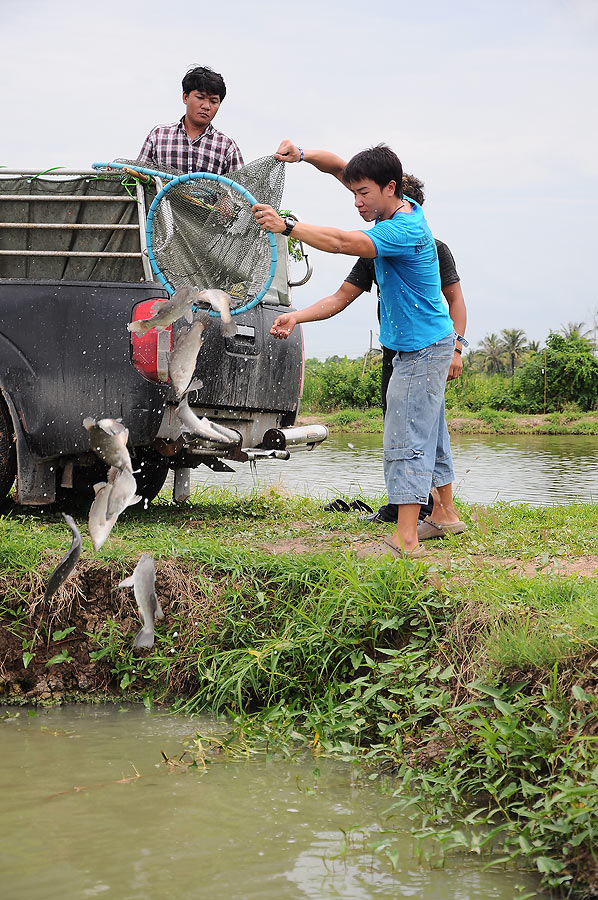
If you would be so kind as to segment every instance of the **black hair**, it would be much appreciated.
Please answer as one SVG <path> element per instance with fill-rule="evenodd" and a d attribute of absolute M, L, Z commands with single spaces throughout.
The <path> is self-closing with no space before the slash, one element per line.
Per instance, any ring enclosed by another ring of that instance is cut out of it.
<path fill-rule="evenodd" d="M 182 85 L 183 93 L 188 95 L 194 90 L 211 95 L 218 95 L 221 101 L 226 97 L 226 85 L 221 75 L 208 67 L 195 66 L 187 71 L 182 81 Z"/>
<path fill-rule="evenodd" d="M 402 180 L 403 193 L 420 205 L 424 203 L 425 199 L 424 188 L 424 182 L 423 182 L 415 176 L 411 174 L 404 174 Z"/>
<path fill-rule="evenodd" d="M 402 182 L 403 172 L 401 162 L 395 153 L 387 146 L 382 143 L 374 147 L 364 150 L 353 156 L 346 166 L 343 173 L 343 181 L 348 185 L 366 178 L 372 180 L 381 188 L 385 187 L 390 181 L 396 181 L 395 196 L 402 198 Z"/>

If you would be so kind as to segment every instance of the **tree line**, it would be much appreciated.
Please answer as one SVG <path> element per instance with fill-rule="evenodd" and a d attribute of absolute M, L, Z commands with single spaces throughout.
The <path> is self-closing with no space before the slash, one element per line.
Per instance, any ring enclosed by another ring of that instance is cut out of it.
<path fill-rule="evenodd" d="M 476 412 L 485 408 L 530 414 L 559 411 L 572 406 L 584 412 L 598 409 L 598 353 L 595 339 L 596 329 L 586 329 L 582 323 L 569 323 L 556 332 L 551 332 L 544 345 L 527 339 L 522 329 L 504 329 L 500 335 L 488 334 L 475 349 L 463 354 L 464 368 L 460 378 L 447 384 L 446 405 L 453 415 L 460 410 Z M 356 360 L 335 356 L 323 361 L 308 358 L 306 364 L 303 406 L 314 411 L 331 411 L 346 408 L 366 409 L 380 407 L 380 383 L 381 353 L 376 351 Z"/>
<path fill-rule="evenodd" d="M 499 337 L 494 333 L 485 336 L 479 344 L 477 349 L 470 351 L 463 360 L 476 371 L 485 372 L 489 374 L 503 374 L 507 373 L 513 376 L 516 368 L 532 356 L 543 350 L 539 341 L 528 341 L 524 331 L 520 329 L 503 329 Z M 580 339 L 587 342 L 590 348 L 596 350 L 596 343 L 597 327 L 586 328 L 584 322 L 570 322 L 561 327 L 560 331 L 555 333 L 562 335 L 565 339 L 576 341 Z"/>

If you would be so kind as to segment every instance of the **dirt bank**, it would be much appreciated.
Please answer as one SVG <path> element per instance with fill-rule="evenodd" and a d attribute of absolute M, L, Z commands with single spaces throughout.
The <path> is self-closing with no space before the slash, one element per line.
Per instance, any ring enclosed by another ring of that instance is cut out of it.
<path fill-rule="evenodd" d="M 54 597 L 48 606 L 43 599 L 44 586 L 39 576 L 4 576 L 0 583 L 0 595 L 3 599 L 4 613 L 0 636 L 0 702 L 22 702 L 82 700 L 98 695 L 122 694 L 120 672 L 98 650 L 98 636 L 102 633 L 104 647 L 113 621 L 129 637 L 131 649 L 140 623 L 132 590 L 118 589 L 123 573 L 96 561 L 80 561 L 76 574 Z M 192 617 L 196 622 L 218 622 L 219 585 L 211 583 L 208 593 L 196 583 L 195 573 L 169 561 L 159 563 L 156 575 L 156 593 L 168 624 L 182 616 Z M 180 671 L 172 686 L 183 691 L 189 689 L 189 673 L 180 666 L 174 666 Z M 135 655 L 142 656 L 148 651 L 131 650 Z M 9 600 L 10 597 L 26 597 L 27 601 Z"/>
<path fill-rule="evenodd" d="M 146 650 L 133 650 L 133 639 L 141 625 L 132 591 L 117 588 L 123 570 L 95 561 L 82 560 L 74 576 L 55 596 L 48 606 L 43 599 L 44 581 L 37 572 L 27 576 L 5 575 L 0 580 L 0 594 L 4 610 L 0 632 L 0 702 L 57 702 L 123 694 L 122 672 L 127 671 L 133 658 L 148 655 Z M 156 593 L 166 618 L 157 628 L 176 635 L 177 621 L 218 628 L 222 618 L 223 598 L 231 579 L 224 576 L 207 577 L 178 559 L 159 561 L 157 566 Z M 598 573 L 598 556 L 588 555 L 549 559 L 542 557 L 527 559 L 470 553 L 464 556 L 455 545 L 449 549 L 440 542 L 429 542 L 426 547 L 433 572 L 440 567 L 447 571 L 442 581 L 445 590 L 459 580 L 460 563 L 483 571 L 496 566 L 513 576 L 575 576 L 590 577 Z M 332 533 L 325 538 L 288 537 L 275 542 L 265 542 L 259 549 L 278 556 L 339 550 L 340 533 Z M 169 661 L 167 684 L 159 686 L 163 694 L 184 696 L 196 687 L 196 665 L 185 654 L 186 647 L 179 647 Z M 124 635 L 129 656 L 121 670 L 97 649 L 108 645 L 114 622 L 118 627 L 119 635 Z M 346 549 L 356 550 L 373 539 L 347 540 Z"/>

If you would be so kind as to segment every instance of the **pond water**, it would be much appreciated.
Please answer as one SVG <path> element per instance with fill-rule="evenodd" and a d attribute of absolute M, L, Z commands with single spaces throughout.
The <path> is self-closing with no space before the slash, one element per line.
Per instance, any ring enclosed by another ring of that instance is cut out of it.
<path fill-rule="evenodd" d="M 72 706 L 29 713 L 23 709 L 17 718 L 0 720 L 2 755 L 0 778 L 2 900 L 74 900 L 99 897 L 116 900 L 213 900 L 326 900 L 336 898 L 383 900 L 406 897 L 422 900 L 514 900 L 521 885 L 527 897 L 540 898 L 535 877 L 501 869 L 482 871 L 488 860 L 451 858 L 442 870 L 418 863 L 407 820 L 385 814 L 390 800 L 374 785 L 356 788 L 351 764 L 305 755 L 296 760 L 255 758 L 236 760 L 216 756 L 206 770 L 168 768 L 160 752 L 176 758 L 183 752 L 185 739 L 199 729 L 205 734 L 216 727 L 213 721 L 149 712 L 142 707 Z M 397 829 L 398 869 L 372 853 L 371 845 L 386 827 Z M 350 849 L 343 854 L 343 833 L 355 828 Z"/>
<path fill-rule="evenodd" d="M 456 476 L 454 488 L 457 496 L 464 501 L 489 504 L 499 501 L 526 503 L 536 506 L 576 502 L 598 503 L 598 437 L 582 435 L 452 435 L 452 443 Z M 315 450 L 296 453 L 288 462 L 261 461 L 253 471 L 247 464 L 233 463 L 235 475 L 210 473 L 202 466 L 192 472 L 192 486 L 223 485 L 243 491 L 277 484 L 293 494 L 324 497 L 348 495 L 378 496 L 385 492 L 382 468 L 382 435 L 356 434 L 333 434 Z"/>

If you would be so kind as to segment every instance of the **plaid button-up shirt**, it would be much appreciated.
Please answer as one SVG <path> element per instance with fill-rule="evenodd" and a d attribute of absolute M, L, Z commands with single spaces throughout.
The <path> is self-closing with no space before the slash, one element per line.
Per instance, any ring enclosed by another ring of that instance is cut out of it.
<path fill-rule="evenodd" d="M 184 129 L 184 115 L 177 123 L 155 126 L 145 140 L 137 160 L 138 164 L 151 168 L 174 168 L 185 174 L 200 171 L 218 174 L 226 174 L 235 170 L 243 165 L 243 158 L 237 145 L 227 136 L 213 127 L 210 122 L 204 133 L 192 140 Z"/>

